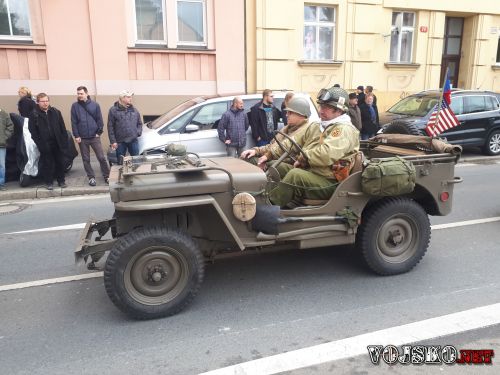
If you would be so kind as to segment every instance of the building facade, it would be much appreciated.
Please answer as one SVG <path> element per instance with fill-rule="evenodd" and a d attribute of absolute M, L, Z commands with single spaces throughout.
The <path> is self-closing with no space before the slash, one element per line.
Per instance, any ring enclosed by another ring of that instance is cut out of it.
<path fill-rule="evenodd" d="M 448 66 L 453 87 L 500 91 L 500 2 L 496 0 L 422 0 L 418 1 L 400 0 L 246 0 L 247 24 L 247 86 L 249 91 L 259 91 L 265 88 L 278 88 L 298 90 L 315 94 L 320 88 L 329 87 L 336 83 L 349 90 L 353 90 L 359 85 L 371 85 L 375 88 L 380 108 L 385 109 L 399 98 L 418 91 L 442 87 L 444 72 Z"/>
<path fill-rule="evenodd" d="M 17 93 L 20 86 L 28 86 L 34 94 L 45 92 L 50 95 L 52 104 L 62 111 L 68 126 L 70 105 L 76 100 L 76 88 L 81 85 L 87 86 L 92 97 L 98 100 L 107 118 L 107 110 L 117 99 L 118 93 L 125 89 L 135 92 L 134 102 L 143 116 L 157 116 L 184 100 L 196 96 L 245 92 L 244 2 L 228 0 L 0 0 L 0 108 L 17 113 Z"/>

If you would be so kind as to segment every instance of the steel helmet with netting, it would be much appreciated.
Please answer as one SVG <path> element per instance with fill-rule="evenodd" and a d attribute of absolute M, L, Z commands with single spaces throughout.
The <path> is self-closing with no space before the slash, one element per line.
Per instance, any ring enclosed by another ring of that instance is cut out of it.
<path fill-rule="evenodd" d="M 317 98 L 317 103 L 321 105 L 321 104 L 325 104 L 341 110 L 347 113 L 348 109 L 347 105 L 349 101 L 349 97 L 347 91 L 341 88 L 336 87 L 332 87 L 328 89 L 323 89 L 318 93 Z"/>
<path fill-rule="evenodd" d="M 288 111 L 296 113 L 303 116 L 307 118 L 309 118 L 311 114 L 310 106 L 308 101 L 306 98 L 302 97 L 294 96 L 288 103 L 284 111 Z"/>

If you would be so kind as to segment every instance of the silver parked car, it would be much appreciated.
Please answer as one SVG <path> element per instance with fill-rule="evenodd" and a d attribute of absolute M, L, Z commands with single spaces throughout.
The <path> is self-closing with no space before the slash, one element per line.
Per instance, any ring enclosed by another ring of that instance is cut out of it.
<path fill-rule="evenodd" d="M 185 145 L 188 152 L 193 152 L 203 157 L 226 156 L 226 146 L 218 139 L 217 126 L 222 114 L 230 108 L 234 95 L 230 96 L 210 97 L 197 97 L 184 102 L 152 121 L 144 125 L 142 136 L 138 138 L 139 146 L 139 153 L 155 151 L 163 151 L 167 144 L 176 143 Z M 244 102 L 245 112 L 249 112 L 251 107 L 262 99 L 262 94 L 239 95 Z M 318 112 L 309 94 L 301 93 L 294 93 L 298 96 L 306 97 L 310 104 L 312 121 L 319 120 Z M 282 91 L 274 91 L 274 104 L 279 110 L 287 92 Z M 247 132 L 247 148 L 255 146 L 250 127 Z M 109 162 L 116 165 L 116 156 L 114 151 L 109 151 L 108 156 Z M 283 127 L 283 122 L 279 122 L 279 128 Z"/>

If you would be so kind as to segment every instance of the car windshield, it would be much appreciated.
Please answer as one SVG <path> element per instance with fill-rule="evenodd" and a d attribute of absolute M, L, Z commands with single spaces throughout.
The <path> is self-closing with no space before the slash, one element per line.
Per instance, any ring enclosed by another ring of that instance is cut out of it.
<path fill-rule="evenodd" d="M 179 114 L 191 107 L 195 105 L 203 102 L 207 100 L 207 98 L 201 97 L 198 97 L 191 99 L 182 103 L 159 117 L 148 124 L 148 127 L 152 129 L 156 129 L 162 126 Z"/>
<path fill-rule="evenodd" d="M 405 98 L 400 101 L 390 108 L 388 112 L 395 114 L 402 115 L 410 116 L 425 117 L 434 107 L 438 101 L 438 98 L 435 96 L 429 96 L 413 95 Z"/>

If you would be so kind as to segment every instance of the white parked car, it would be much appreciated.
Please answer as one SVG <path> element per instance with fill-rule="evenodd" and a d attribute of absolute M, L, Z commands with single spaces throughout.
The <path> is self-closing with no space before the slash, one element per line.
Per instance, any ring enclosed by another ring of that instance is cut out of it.
<path fill-rule="evenodd" d="M 193 152 L 203 157 L 226 156 L 226 149 L 224 144 L 218 139 L 217 126 L 222 114 L 230 108 L 234 95 L 232 96 L 210 97 L 196 97 L 181 104 L 154 120 L 144 125 L 142 136 L 138 138 L 139 144 L 139 153 L 157 150 L 162 152 L 167 144 L 176 143 L 185 145 L 188 152 Z M 244 102 L 245 112 L 249 112 L 251 107 L 262 99 L 262 94 L 251 94 L 247 95 L 239 95 Z M 311 119 L 315 121 L 319 120 L 318 112 L 309 94 L 300 93 L 294 95 L 306 97 L 310 103 L 311 113 Z M 286 94 L 282 91 L 274 91 L 274 104 L 279 110 Z M 255 143 L 251 135 L 250 127 L 247 132 L 247 148 L 253 147 Z M 109 163 L 116 163 L 116 157 L 114 152 L 108 152 Z M 283 127 L 283 122 L 279 122 L 278 128 Z"/>

